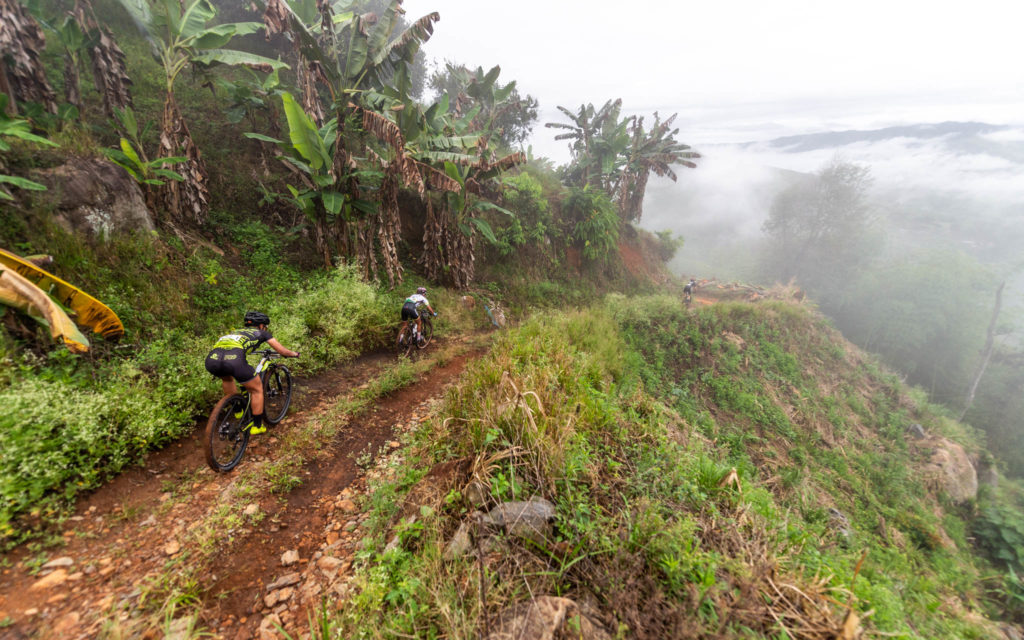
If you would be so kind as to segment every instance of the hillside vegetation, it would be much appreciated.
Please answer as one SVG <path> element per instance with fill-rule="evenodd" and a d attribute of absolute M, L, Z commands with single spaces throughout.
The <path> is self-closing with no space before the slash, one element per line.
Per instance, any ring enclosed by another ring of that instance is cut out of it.
<path fill-rule="evenodd" d="M 326 638 L 610 637 L 991 638 L 1024 618 L 1024 489 L 996 473 L 980 488 L 954 484 L 949 460 L 966 473 L 998 467 L 982 436 L 843 338 L 807 301 L 730 299 L 710 289 L 690 308 L 664 268 L 683 240 L 639 229 L 648 179 L 698 167 L 699 154 L 677 138 L 674 117 L 628 115 L 620 99 L 559 109 L 566 121 L 550 123 L 570 145 L 572 159 L 561 168 L 518 149 L 537 120 L 537 101 L 492 69 L 450 63 L 428 75 L 421 50 L 440 17 L 406 18 L 400 1 L 0 1 L 0 43 L 20 55 L 10 95 L 0 94 L 0 245 L 20 255 L 46 254 L 50 271 L 109 305 L 125 325 L 120 342 L 95 337 L 86 356 L 64 351 L 31 315 L 0 306 L 0 545 L 9 556 L 0 579 L 0 627 L 25 636 L 60 637 L 60 625 L 88 637 L 279 636 Z M 270 314 L 275 338 L 303 356 L 290 364 L 302 389 L 286 422 L 233 474 L 214 474 L 184 451 L 169 476 L 138 464 L 185 449 L 221 390 L 201 364 L 213 342 L 255 308 Z M 429 286 L 440 344 L 415 362 L 390 356 L 403 299 L 420 285 Z M 103 491 L 125 471 L 142 477 L 139 503 Z M 279 569 L 299 565 L 305 573 L 281 588 Z M 47 561 L 68 547 L 78 555 L 48 568 Z M 400 393 L 419 384 L 415 403 Z"/>
<path fill-rule="evenodd" d="M 977 435 L 950 419 L 845 340 L 807 308 L 785 303 L 725 302 L 690 312 L 669 296 L 630 298 L 613 296 L 585 311 L 538 315 L 502 339 L 449 396 L 444 407 L 417 436 L 415 452 L 374 495 L 376 533 L 368 542 L 357 594 L 332 623 L 341 637 L 466 637 L 524 627 L 528 616 L 512 605 L 548 595 L 572 599 L 588 622 L 617 637 L 858 637 L 858 628 L 904 638 L 992 638 L 1000 633 L 986 618 L 1012 612 L 993 567 L 971 547 L 972 506 L 955 506 L 925 467 L 940 440 L 948 438 L 977 452 Z M 555 506 L 554 528 L 537 538 L 476 524 L 475 510 L 493 511 L 501 502 L 545 498 Z M 474 542 L 450 559 L 460 525 L 471 531 Z M 924 426 L 927 437 L 918 441 L 907 429 L 916 422 Z"/>

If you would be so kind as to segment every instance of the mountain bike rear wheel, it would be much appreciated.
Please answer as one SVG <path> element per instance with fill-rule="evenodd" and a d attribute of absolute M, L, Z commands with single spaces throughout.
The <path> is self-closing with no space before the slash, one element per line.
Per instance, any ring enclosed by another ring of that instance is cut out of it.
<path fill-rule="evenodd" d="M 250 438 L 249 430 L 242 427 L 250 417 L 247 400 L 243 395 L 236 394 L 222 399 L 216 404 L 208 420 L 205 432 L 204 445 L 207 463 L 215 472 L 226 472 L 232 470 L 241 460 Z M 241 414 L 240 418 L 235 414 Z"/>
<path fill-rule="evenodd" d="M 290 405 L 292 393 L 292 378 L 289 370 L 285 365 L 272 364 L 264 375 L 263 380 L 264 402 L 264 421 L 270 425 L 276 425 L 284 418 Z"/>
<path fill-rule="evenodd" d="M 413 339 L 411 324 L 405 328 L 400 330 L 396 345 L 397 353 L 399 357 L 403 355 L 410 356 L 415 348 L 415 342 Z"/>

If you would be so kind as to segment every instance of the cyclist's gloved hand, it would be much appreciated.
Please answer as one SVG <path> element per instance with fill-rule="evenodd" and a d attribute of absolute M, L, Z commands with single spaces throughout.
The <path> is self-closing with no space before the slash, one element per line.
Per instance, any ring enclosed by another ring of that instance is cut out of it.
<path fill-rule="evenodd" d="M 300 355 L 300 353 L 296 351 L 294 356 L 291 357 L 295 358 L 298 358 Z"/>
<path fill-rule="evenodd" d="M 437 317 L 438 315 L 437 311 L 436 313 L 435 311 L 433 314 L 433 317 Z"/>

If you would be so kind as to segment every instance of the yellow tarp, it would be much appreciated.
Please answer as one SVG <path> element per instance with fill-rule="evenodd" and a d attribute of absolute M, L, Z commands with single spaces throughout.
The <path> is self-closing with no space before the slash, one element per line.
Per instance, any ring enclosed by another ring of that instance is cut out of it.
<path fill-rule="evenodd" d="M 89 340 L 83 335 L 76 325 L 60 306 L 56 303 L 41 289 L 19 273 L 12 269 L 0 266 L 0 303 L 17 309 L 37 318 L 45 318 L 54 339 L 65 344 L 73 353 L 83 353 L 89 350 Z"/>
<path fill-rule="evenodd" d="M 15 272 L 58 301 L 65 307 L 72 310 L 76 315 L 75 319 L 78 324 L 88 327 L 105 338 L 110 339 L 122 336 L 124 332 L 123 324 L 114 312 L 96 299 L 70 284 L 10 252 L 0 249 L 0 267 L 7 267 Z"/>

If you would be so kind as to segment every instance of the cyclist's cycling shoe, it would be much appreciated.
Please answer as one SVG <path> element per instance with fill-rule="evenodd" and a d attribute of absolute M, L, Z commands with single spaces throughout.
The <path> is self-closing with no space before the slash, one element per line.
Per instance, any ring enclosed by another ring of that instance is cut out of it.
<path fill-rule="evenodd" d="M 254 421 L 250 421 L 246 426 L 245 424 L 245 429 L 249 430 L 250 434 L 255 435 L 261 434 L 266 432 L 267 428 L 266 424 L 257 427 Z"/>

